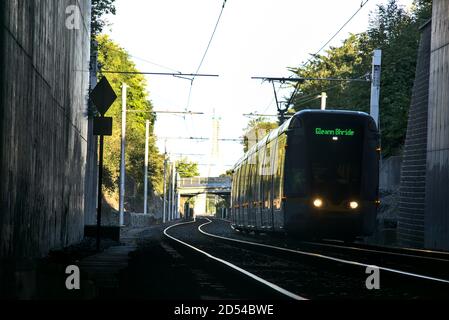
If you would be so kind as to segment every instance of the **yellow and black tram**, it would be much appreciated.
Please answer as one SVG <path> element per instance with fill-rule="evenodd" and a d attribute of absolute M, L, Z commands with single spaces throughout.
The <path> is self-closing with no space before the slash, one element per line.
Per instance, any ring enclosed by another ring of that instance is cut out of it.
<path fill-rule="evenodd" d="M 284 232 L 306 237 L 335 237 L 349 240 L 359 235 L 369 235 L 374 231 L 378 204 L 379 149 L 379 134 L 375 123 L 371 116 L 362 112 L 331 110 L 304 110 L 297 113 L 278 128 L 271 132 L 249 150 L 236 164 L 233 171 L 231 199 L 231 217 L 234 228 L 259 232 Z"/>

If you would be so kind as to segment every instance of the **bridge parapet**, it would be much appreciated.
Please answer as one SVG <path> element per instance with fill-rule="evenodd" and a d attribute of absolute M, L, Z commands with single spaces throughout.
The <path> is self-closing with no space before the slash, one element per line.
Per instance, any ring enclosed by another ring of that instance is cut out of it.
<path fill-rule="evenodd" d="M 181 178 L 179 185 L 180 188 L 231 188 L 231 177 L 194 177 L 192 178 Z"/>

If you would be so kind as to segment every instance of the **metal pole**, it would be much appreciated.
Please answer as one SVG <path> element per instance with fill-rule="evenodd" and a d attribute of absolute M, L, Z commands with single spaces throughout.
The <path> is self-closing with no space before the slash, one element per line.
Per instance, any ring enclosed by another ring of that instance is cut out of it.
<path fill-rule="evenodd" d="M 172 177 L 172 207 L 171 216 L 172 220 L 175 219 L 175 187 L 176 169 L 176 161 L 173 162 Z"/>
<path fill-rule="evenodd" d="M 327 96 L 326 92 L 322 92 L 320 98 L 321 96 L 321 110 L 325 110 L 326 108 L 326 104 Z"/>
<path fill-rule="evenodd" d="M 163 223 L 167 222 L 166 221 L 166 200 L 167 196 L 166 195 L 166 168 L 167 164 L 166 153 L 164 153 L 164 162 L 163 179 Z"/>
<path fill-rule="evenodd" d="M 170 221 L 171 221 L 171 195 L 172 191 L 171 184 L 171 179 L 170 179 L 168 184 L 168 200 L 167 207 L 168 205 L 167 220 Z M 169 174 L 168 173 L 169 177 L 170 178 L 171 170 L 171 163 L 169 162 L 168 170 Z"/>
<path fill-rule="evenodd" d="M 178 185 L 180 181 L 180 177 L 179 173 L 177 173 L 176 178 L 176 188 L 177 192 L 176 193 L 177 197 L 176 206 L 176 218 L 179 219 L 180 217 L 180 196 L 178 186 L 180 185 Z"/>
<path fill-rule="evenodd" d="M 120 176 L 120 189 L 119 194 L 120 192 L 119 199 L 119 217 L 120 221 L 119 222 L 120 226 L 124 226 L 124 205 L 125 183 L 125 152 L 126 130 L 126 102 L 127 86 L 124 82 L 122 85 L 122 114 L 121 147 L 121 153 Z"/>
<path fill-rule="evenodd" d="M 95 209 L 98 209 L 98 204 L 93 203 L 89 200 L 92 192 L 98 191 L 98 174 L 96 170 L 98 170 L 97 166 L 98 152 L 98 141 L 97 137 L 93 135 L 93 114 L 90 114 L 88 118 L 88 148 L 86 180 L 87 185 L 85 192 L 86 196 L 85 201 L 85 220 L 86 224 L 94 225 L 95 221 Z M 97 83 L 98 57 L 98 51 L 97 49 L 98 45 L 97 41 L 93 40 L 93 48 L 90 67 L 90 92 L 94 89 Z M 92 108 L 89 113 L 94 108 L 94 104 L 91 101 L 88 107 Z M 98 198 L 98 194 L 93 196 L 93 199 Z"/>
<path fill-rule="evenodd" d="M 144 169 L 145 167 L 144 178 L 144 215 L 148 214 L 147 213 L 147 209 L 148 191 L 148 163 L 149 143 L 149 120 L 146 120 L 146 134 L 145 153 L 145 162 Z"/>
<path fill-rule="evenodd" d="M 97 202 L 98 200 L 97 211 L 97 219 L 96 248 L 98 252 L 100 249 L 100 238 L 101 219 L 102 199 L 102 185 L 103 163 L 103 156 L 104 136 L 100 134 L 99 151 L 99 159 L 98 180 L 98 191 L 97 195 L 98 197 Z"/>
<path fill-rule="evenodd" d="M 378 128 L 379 128 L 379 104 L 380 88 L 381 66 L 381 50 L 377 49 L 373 52 L 372 67 L 372 74 L 371 91 L 370 110 L 370 114 L 373 118 Z"/>

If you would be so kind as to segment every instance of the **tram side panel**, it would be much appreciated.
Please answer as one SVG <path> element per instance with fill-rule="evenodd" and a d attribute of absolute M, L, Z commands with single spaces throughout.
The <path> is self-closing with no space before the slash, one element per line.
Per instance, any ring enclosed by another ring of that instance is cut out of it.
<path fill-rule="evenodd" d="M 273 186 L 273 219 L 274 229 L 280 231 L 284 230 L 284 212 L 283 208 L 284 186 L 284 166 L 286 142 L 287 139 L 286 134 L 281 134 L 277 139 L 276 149 L 275 166 Z"/>

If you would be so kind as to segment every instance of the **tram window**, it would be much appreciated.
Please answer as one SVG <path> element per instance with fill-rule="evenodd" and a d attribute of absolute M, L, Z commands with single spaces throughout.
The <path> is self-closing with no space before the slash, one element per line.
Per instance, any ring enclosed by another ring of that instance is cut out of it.
<path fill-rule="evenodd" d="M 264 163 L 264 158 L 265 150 L 266 146 L 264 145 L 259 149 L 258 156 L 258 177 L 257 175 L 259 187 L 258 201 L 261 202 L 263 201 L 263 191 L 264 187 L 263 185 L 263 181 L 264 167 L 263 169 Z"/>
<path fill-rule="evenodd" d="M 249 183 L 248 192 L 248 202 L 252 202 L 253 201 L 254 193 L 254 175 L 255 175 L 254 171 L 255 163 L 254 158 L 254 154 L 253 154 L 248 157 L 248 185 Z"/>
<path fill-rule="evenodd" d="M 343 136 L 336 141 L 329 136 L 311 134 L 310 139 L 311 143 L 309 148 L 311 165 L 312 186 L 313 190 L 334 201 L 334 203 L 339 203 L 349 197 L 358 196 L 360 192 L 361 174 L 361 161 L 363 146 L 363 132 L 361 127 L 353 125 L 344 127 L 351 127 L 357 135 Z"/>
<path fill-rule="evenodd" d="M 240 198 L 239 202 L 241 207 L 244 202 L 244 191 L 245 187 L 244 185 L 245 181 L 244 176 L 244 162 L 242 162 L 240 170 L 240 179 L 239 184 L 240 188 L 239 195 L 240 193 Z"/>
<path fill-rule="evenodd" d="M 243 198 L 242 203 L 243 205 L 246 201 L 247 185 L 247 162 L 246 159 L 243 165 L 243 175 L 242 184 L 243 188 L 242 193 Z"/>
<path fill-rule="evenodd" d="M 258 150 L 254 155 L 255 166 L 254 173 L 254 182 L 255 188 L 254 201 L 258 203 L 260 200 L 261 202 L 260 196 L 260 192 L 261 188 L 260 183 L 261 183 L 260 178 L 260 163 L 259 156 L 260 152 Z"/>
<path fill-rule="evenodd" d="M 235 180 L 236 182 L 235 176 L 236 178 L 235 174 L 233 174 L 232 179 L 231 196 L 231 206 L 234 206 L 235 202 L 235 192 L 236 184 Z"/>
<path fill-rule="evenodd" d="M 304 140 L 294 137 L 288 141 L 288 149 L 285 161 L 285 166 L 286 170 L 285 175 L 285 182 L 286 194 L 289 196 L 305 196 L 306 192 L 307 180 L 306 172 L 305 149 L 305 145 Z"/>
<path fill-rule="evenodd" d="M 247 160 L 245 160 L 242 167 L 242 180 L 241 185 L 242 183 L 242 205 L 246 203 L 247 201 L 247 197 L 248 181 L 247 177 L 248 177 L 247 169 L 248 165 L 247 164 Z"/>
<path fill-rule="evenodd" d="M 274 173 L 274 178 L 273 189 L 274 193 L 273 197 L 275 201 L 275 208 L 280 210 L 281 198 L 282 194 L 283 176 L 283 170 L 285 150 L 286 140 L 286 135 L 281 135 L 278 139 L 276 147 L 276 153 Z"/>
<path fill-rule="evenodd" d="M 240 166 L 237 171 L 237 179 L 236 198 L 236 204 L 239 205 L 241 200 L 240 201 L 241 183 L 241 178 L 240 180 L 241 174 L 241 166 Z"/>
<path fill-rule="evenodd" d="M 272 189 L 273 167 L 273 160 L 272 153 L 275 152 L 274 147 L 274 139 L 267 144 L 265 151 L 266 150 L 264 158 L 264 164 L 263 187 L 263 194 L 264 208 L 271 208 L 272 194 Z"/>

